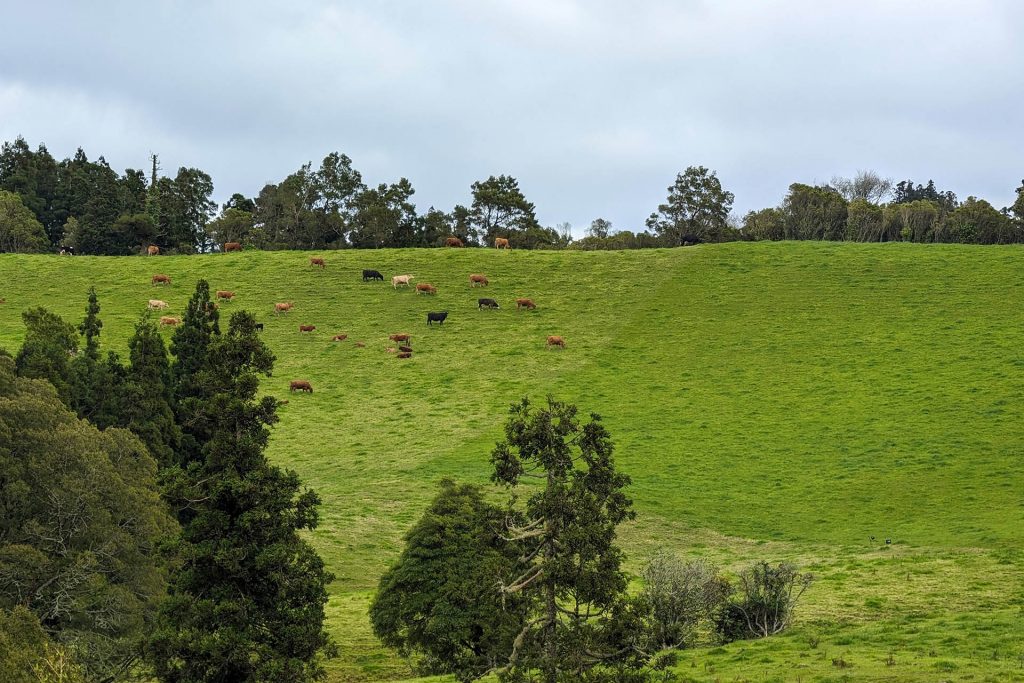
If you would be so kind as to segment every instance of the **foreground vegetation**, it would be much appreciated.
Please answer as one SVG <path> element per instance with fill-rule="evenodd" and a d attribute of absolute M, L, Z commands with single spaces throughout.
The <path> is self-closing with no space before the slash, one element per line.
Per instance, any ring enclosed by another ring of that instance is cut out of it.
<path fill-rule="evenodd" d="M 328 664 L 333 680 L 395 679 L 413 673 L 372 636 L 366 610 L 379 578 L 401 549 L 402 535 L 423 512 L 443 476 L 484 484 L 508 404 L 525 394 L 551 393 L 604 416 L 639 517 L 621 531 L 627 570 L 636 574 L 650 553 L 664 545 L 735 571 L 758 559 L 792 560 L 816 575 L 793 630 L 771 639 L 683 651 L 678 673 L 695 680 L 1024 680 L 1024 509 L 1021 505 L 1024 399 L 1024 279 L 1020 248 L 785 243 L 725 245 L 640 253 L 499 253 L 478 250 L 340 252 L 328 254 L 326 271 L 310 269 L 306 254 L 285 252 L 179 257 L 105 259 L 13 256 L 0 257 L 0 345 L 13 351 L 22 341 L 21 310 L 40 303 L 77 322 L 91 284 L 103 303 L 104 343 L 121 353 L 148 298 L 159 297 L 181 314 L 199 276 L 238 295 L 222 309 L 249 308 L 265 326 L 263 337 L 279 360 L 262 390 L 283 397 L 290 378 L 310 379 L 316 392 L 290 397 L 271 438 L 270 459 L 296 470 L 323 498 L 321 523 L 310 539 L 335 577 L 326 613 L 342 656 Z M 414 274 L 440 288 L 435 298 L 360 281 L 363 267 Z M 465 277 L 471 272 L 486 272 L 502 310 L 478 311 Z M 412 331 L 415 357 L 400 362 L 384 351 L 389 332 Z M 442 328 L 426 329 L 423 312 L 448 309 L 451 316 Z M 534 297 L 539 310 L 517 312 L 509 305 L 515 296 Z M 565 352 L 544 350 L 546 334 L 565 335 Z M 173 286 L 159 290 L 148 283 L 155 271 L 172 275 Z M 289 299 L 297 305 L 289 316 L 274 317 L 272 304 Z M 318 325 L 316 334 L 299 335 L 298 323 Z M 349 333 L 349 342 L 330 343 L 333 332 Z"/>

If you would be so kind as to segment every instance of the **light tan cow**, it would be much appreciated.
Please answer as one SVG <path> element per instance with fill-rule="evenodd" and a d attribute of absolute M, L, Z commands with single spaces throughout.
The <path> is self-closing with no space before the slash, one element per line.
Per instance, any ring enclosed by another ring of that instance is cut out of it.
<path fill-rule="evenodd" d="M 280 303 L 275 303 L 275 314 L 286 313 L 290 311 L 293 307 L 293 302 L 282 302 Z"/>
<path fill-rule="evenodd" d="M 560 336 L 551 335 L 547 337 L 547 341 L 546 346 L 549 348 L 558 347 L 564 349 L 566 345 L 564 338 Z"/>
<path fill-rule="evenodd" d="M 415 277 L 412 275 L 397 275 L 392 277 L 392 281 L 393 287 L 397 289 L 398 285 L 410 286 L 411 281 Z"/>
<path fill-rule="evenodd" d="M 148 301 L 148 306 L 149 310 L 164 309 L 168 307 L 168 303 L 164 301 L 152 299 Z"/>
<path fill-rule="evenodd" d="M 155 245 L 151 245 L 147 247 L 147 255 L 151 256 L 155 255 L 159 255 L 160 251 L 159 247 Z"/>
<path fill-rule="evenodd" d="M 500 237 L 496 237 L 495 242 L 495 249 L 511 249 L 509 239 Z"/>

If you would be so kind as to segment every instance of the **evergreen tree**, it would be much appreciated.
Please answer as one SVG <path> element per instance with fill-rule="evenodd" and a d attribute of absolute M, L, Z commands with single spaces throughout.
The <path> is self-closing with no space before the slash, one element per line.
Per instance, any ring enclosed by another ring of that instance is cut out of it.
<path fill-rule="evenodd" d="M 334 649 L 323 628 L 326 587 L 332 578 L 315 552 L 299 535 L 299 531 L 317 526 L 319 498 L 313 491 L 301 490 L 297 474 L 269 465 L 264 454 L 269 434 L 268 427 L 276 422 L 276 400 L 269 396 L 257 401 L 258 376 L 270 374 L 275 359 L 257 334 L 254 318 L 247 312 L 233 314 L 227 334 L 209 339 L 197 374 L 209 390 L 194 402 L 193 417 L 207 425 L 208 438 L 202 440 L 201 459 L 188 463 L 165 493 L 183 512 L 184 526 L 179 548 L 181 564 L 172 575 L 171 590 L 148 646 L 148 656 L 160 681 L 180 683 L 271 681 L 282 683 L 311 681 L 323 677 L 322 659 Z"/>
<path fill-rule="evenodd" d="M 74 386 L 71 380 L 70 359 L 78 351 L 78 342 L 75 328 L 57 315 L 40 306 L 23 312 L 22 317 L 26 327 L 25 339 L 16 359 L 17 372 L 22 377 L 48 380 L 57 390 L 59 396 L 66 405 L 71 405 Z"/>
<path fill-rule="evenodd" d="M 146 315 L 136 324 L 134 336 L 129 340 L 130 356 L 130 365 L 127 373 L 125 409 L 126 426 L 145 443 L 156 460 L 163 467 L 169 466 L 174 460 L 181 441 L 181 431 L 176 422 L 172 408 L 171 377 L 171 368 L 164 342 L 156 326 Z"/>
<path fill-rule="evenodd" d="M 85 318 L 78 328 L 78 333 L 86 339 L 81 351 L 71 362 L 70 406 L 80 418 L 87 419 L 101 429 L 113 426 L 126 426 L 121 410 L 123 397 L 117 358 L 115 354 L 104 362 L 100 353 L 100 333 L 103 325 L 99 317 L 100 307 L 95 288 L 90 288 Z"/>
<path fill-rule="evenodd" d="M 200 374 L 206 365 L 210 345 L 214 338 L 220 334 L 218 312 L 211 300 L 208 281 L 202 279 L 197 282 L 196 289 L 187 307 L 182 322 L 172 335 L 171 352 L 175 358 L 172 368 L 172 384 L 178 424 L 182 425 L 181 459 L 183 463 L 201 459 L 200 445 L 209 439 L 209 427 L 200 419 L 199 410 L 201 400 L 207 396 L 207 388 Z"/>

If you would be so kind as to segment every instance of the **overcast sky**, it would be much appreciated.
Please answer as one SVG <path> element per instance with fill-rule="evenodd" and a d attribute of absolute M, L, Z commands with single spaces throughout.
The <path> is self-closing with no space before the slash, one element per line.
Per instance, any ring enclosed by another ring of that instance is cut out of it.
<path fill-rule="evenodd" d="M 470 202 L 469 184 L 492 174 L 513 174 L 545 225 L 569 221 L 578 235 L 595 217 L 606 217 L 619 229 L 640 229 L 678 172 L 690 165 L 708 165 L 736 196 L 735 212 L 779 204 L 790 182 L 822 182 L 863 169 L 920 182 L 933 178 L 941 189 L 987 198 L 998 208 L 1009 204 L 1024 173 L 1024 5 L 1020 0 L 859 0 L 855 2 L 740 0 L 472 0 L 364 2 L 137 2 L 4 2 L 0 50 L 0 140 L 23 135 L 33 147 L 42 142 L 60 159 L 82 146 L 91 159 L 102 154 L 117 169 L 145 167 L 148 152 L 158 152 L 165 174 L 183 165 L 199 167 L 213 176 L 218 200 L 238 191 L 254 196 L 261 187 L 334 150 L 348 154 L 369 184 L 410 178 L 419 210 Z"/>

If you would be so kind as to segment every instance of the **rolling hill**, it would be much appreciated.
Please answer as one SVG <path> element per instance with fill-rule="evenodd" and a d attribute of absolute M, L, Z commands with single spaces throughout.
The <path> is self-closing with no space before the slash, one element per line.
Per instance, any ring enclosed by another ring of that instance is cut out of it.
<path fill-rule="evenodd" d="M 1024 248 L 910 244 L 736 243 L 679 249 L 624 252 L 501 252 L 478 249 L 325 252 L 326 270 L 309 268 L 309 252 L 251 252 L 184 257 L 0 256 L 0 346 L 15 351 L 23 333 L 20 311 L 41 304 L 75 322 L 82 317 L 89 285 L 99 292 L 105 347 L 124 353 L 132 325 L 152 297 L 169 301 L 169 315 L 182 312 L 198 277 L 238 295 L 221 312 L 244 308 L 256 313 L 278 362 L 263 390 L 289 400 L 271 440 L 270 458 L 298 472 L 324 498 L 321 526 L 311 538 L 336 577 L 327 613 L 342 654 L 331 666 L 332 680 L 396 680 L 414 675 L 400 658 L 378 646 L 365 614 L 376 580 L 401 549 L 402 538 L 445 476 L 486 484 L 489 454 L 513 400 L 550 393 L 603 416 L 616 444 L 617 463 L 631 478 L 638 519 L 622 531 L 631 571 L 659 546 L 706 557 L 733 571 L 756 559 L 791 559 L 818 576 L 791 631 L 772 639 L 683 652 L 679 669 L 684 680 L 1024 681 Z M 413 275 L 438 287 L 435 297 L 360 279 L 362 268 Z M 392 332 L 411 332 L 415 357 L 401 361 L 385 351 Z M 308 379 L 316 391 L 288 396 L 288 381 Z M 444 326 L 426 327 L 427 310 L 450 311 Z M 468 287 L 468 273 L 487 273 L 487 291 Z M 544 349 L 548 333 L 566 337 L 565 351 Z M 515 311 L 514 297 L 533 297 L 537 311 Z M 501 310 L 477 310 L 477 296 L 495 297 Z M 170 288 L 150 286 L 154 272 L 172 276 Z M 274 316 L 276 301 L 294 301 L 291 314 Z M 299 334 L 298 324 L 316 324 L 316 333 Z"/>

